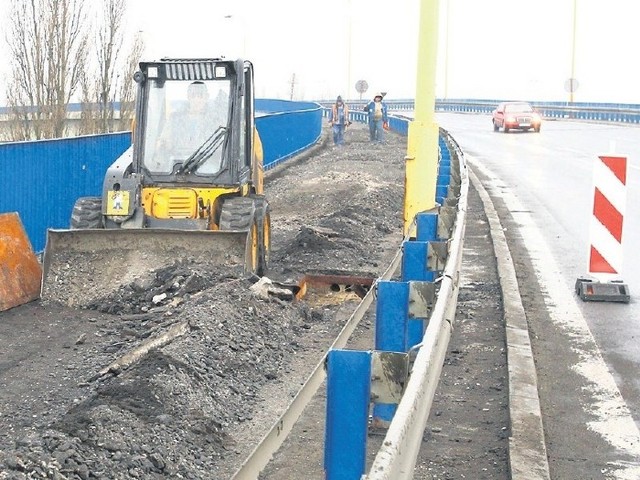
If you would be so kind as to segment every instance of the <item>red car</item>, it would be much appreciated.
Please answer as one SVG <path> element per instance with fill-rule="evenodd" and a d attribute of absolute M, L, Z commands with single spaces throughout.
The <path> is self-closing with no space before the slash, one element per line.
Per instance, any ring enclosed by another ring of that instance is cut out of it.
<path fill-rule="evenodd" d="M 504 102 L 499 104 L 497 108 L 493 111 L 492 120 L 494 131 L 498 131 L 502 127 L 505 133 L 512 129 L 522 130 L 527 131 L 532 129 L 536 132 L 540 131 L 542 119 L 540 115 L 535 111 L 530 103 L 526 102 Z"/>

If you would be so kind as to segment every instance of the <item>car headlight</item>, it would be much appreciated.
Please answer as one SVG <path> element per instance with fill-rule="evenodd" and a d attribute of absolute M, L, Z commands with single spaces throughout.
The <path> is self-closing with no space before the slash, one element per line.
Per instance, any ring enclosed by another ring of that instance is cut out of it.
<path fill-rule="evenodd" d="M 507 116 L 505 119 L 506 122 L 510 123 L 514 123 L 516 120 L 517 119 L 513 116 Z"/>

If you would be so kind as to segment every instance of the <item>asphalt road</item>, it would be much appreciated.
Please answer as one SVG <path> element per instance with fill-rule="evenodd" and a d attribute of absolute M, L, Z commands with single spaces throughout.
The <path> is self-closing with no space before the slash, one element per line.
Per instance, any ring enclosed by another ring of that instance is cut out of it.
<path fill-rule="evenodd" d="M 504 218 L 503 225 L 514 249 L 523 251 L 515 260 L 530 265 L 532 274 L 525 278 L 521 267 L 519 280 L 532 335 L 536 359 L 552 478 L 574 478 L 566 475 L 582 456 L 571 455 L 571 436 L 579 435 L 583 427 L 586 444 L 601 453 L 582 459 L 593 467 L 601 461 L 603 474 L 592 478 L 640 478 L 640 433 L 640 380 L 637 374 L 640 363 L 640 323 L 640 303 L 635 295 L 640 295 L 640 258 L 633 252 L 640 240 L 640 220 L 635 213 L 640 202 L 640 128 L 557 121 L 544 122 L 541 134 L 513 132 L 507 134 L 493 132 L 489 115 L 437 114 L 438 124 L 448 130 L 462 147 L 471 166 L 478 174 Z M 576 279 L 588 273 L 589 229 L 593 198 L 593 169 L 596 157 L 607 153 L 628 154 L 627 205 L 623 235 L 624 259 L 622 277 L 632 293 L 630 304 L 583 302 L 573 293 Z M 558 416 L 565 416 L 580 424 L 573 431 L 567 419 Z"/>

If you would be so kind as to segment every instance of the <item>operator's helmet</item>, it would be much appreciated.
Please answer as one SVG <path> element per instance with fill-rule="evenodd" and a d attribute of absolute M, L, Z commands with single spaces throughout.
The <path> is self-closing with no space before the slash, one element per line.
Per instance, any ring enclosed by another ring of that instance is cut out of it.
<path fill-rule="evenodd" d="M 208 93 L 207 86 L 201 81 L 193 81 L 189 86 L 187 92 L 189 98 L 208 98 Z"/>
<path fill-rule="evenodd" d="M 381 101 L 383 99 L 383 95 L 380 93 L 376 93 L 374 97 L 374 101 L 376 98 L 380 98 Z"/>

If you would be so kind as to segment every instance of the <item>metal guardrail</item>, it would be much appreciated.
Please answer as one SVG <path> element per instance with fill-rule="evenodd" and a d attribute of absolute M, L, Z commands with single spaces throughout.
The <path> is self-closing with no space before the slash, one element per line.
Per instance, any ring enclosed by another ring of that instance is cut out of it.
<path fill-rule="evenodd" d="M 632 124 L 640 124 L 640 104 L 594 103 L 579 103 L 530 101 L 534 108 L 546 119 L 555 119 Z M 503 99 L 490 100 L 458 99 L 436 99 L 435 106 L 436 111 L 445 112 L 482 114 L 490 114 Z M 391 112 L 411 111 L 415 110 L 414 100 L 384 100 Z M 361 112 L 366 102 L 362 101 L 348 101 L 352 115 L 356 112 Z M 321 105 L 326 108 L 331 106 L 332 102 L 320 101 Z"/>
<path fill-rule="evenodd" d="M 449 256 L 440 280 L 440 287 L 420 349 L 413 364 L 410 378 L 381 447 L 377 454 L 366 478 L 368 480 L 400 480 L 412 478 L 424 431 L 440 376 L 453 326 L 457 304 L 467 204 L 467 196 L 469 180 L 462 152 L 447 132 L 446 142 L 457 164 L 451 167 L 459 169 L 460 180 L 455 225 L 448 243 Z"/>
<path fill-rule="evenodd" d="M 555 119 L 574 120 L 631 124 L 640 124 L 640 106 L 634 105 L 562 104 L 558 102 L 531 102 L 534 108 L 546 119 Z M 443 111 L 464 113 L 491 114 L 497 104 L 496 102 L 460 101 L 436 101 L 436 111 Z M 402 104 L 403 109 L 406 104 Z"/>

